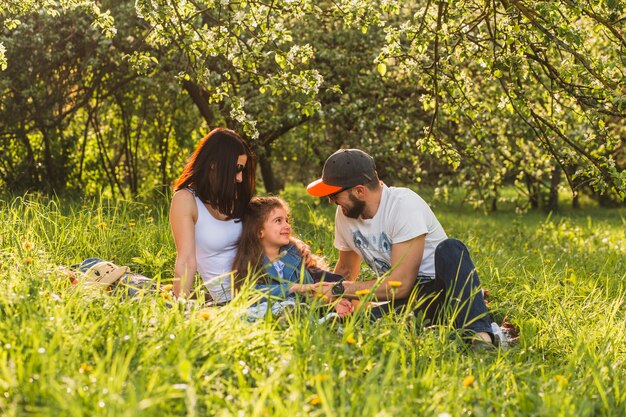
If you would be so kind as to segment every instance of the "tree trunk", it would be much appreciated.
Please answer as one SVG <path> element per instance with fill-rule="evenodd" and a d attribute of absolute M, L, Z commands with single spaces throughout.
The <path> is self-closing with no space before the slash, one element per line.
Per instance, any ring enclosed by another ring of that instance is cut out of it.
<path fill-rule="evenodd" d="M 55 180 L 55 174 L 52 161 L 51 142 L 47 129 L 41 128 L 40 130 L 42 134 L 44 155 L 44 165 L 46 177 L 47 178 L 44 185 L 50 191 L 54 191 L 54 187 L 52 184 Z"/>
<path fill-rule="evenodd" d="M 168 186 L 167 176 L 168 174 L 167 165 L 169 146 L 169 137 L 171 133 L 173 125 L 170 122 L 168 126 L 164 133 L 159 145 L 160 149 L 160 162 L 161 186 L 166 187 Z"/>
<path fill-rule="evenodd" d="M 31 186 L 40 187 L 42 181 L 38 171 L 36 167 L 36 163 L 33 149 L 26 132 L 24 128 L 24 124 L 20 121 L 18 137 L 23 144 L 26 149 L 26 167 L 27 167 L 25 175 L 28 177 L 26 182 L 29 187 Z"/>
<path fill-rule="evenodd" d="M 574 193 L 572 199 L 572 208 L 575 209 L 580 209 L 580 206 L 579 195 L 578 191 L 574 191 Z"/>
<path fill-rule="evenodd" d="M 550 190 L 546 207 L 546 211 L 558 212 L 559 208 L 559 203 L 558 188 L 560 184 L 562 171 L 561 167 L 556 163 L 552 171 Z"/>
<path fill-rule="evenodd" d="M 112 196 L 115 200 L 116 196 L 116 186 L 123 198 L 125 197 L 123 188 L 119 182 L 114 171 L 114 166 L 111 162 L 106 152 L 107 148 L 101 133 L 101 129 L 100 129 L 97 116 L 94 116 L 91 121 L 93 126 L 97 144 L 98 145 L 99 155 L 101 162 L 101 166 L 106 175 L 111 188 Z"/>
<path fill-rule="evenodd" d="M 531 208 L 535 209 L 539 208 L 540 198 L 538 187 L 537 183 L 528 175 L 526 175 L 526 181 L 528 193 L 528 197 Z"/>
<path fill-rule="evenodd" d="M 257 155 L 258 157 L 261 174 L 264 185 L 267 192 L 273 194 L 279 194 L 282 189 L 284 188 L 284 184 L 280 180 L 276 178 L 272 167 L 270 149 L 269 145 L 265 145 L 260 149 L 258 149 Z"/>
<path fill-rule="evenodd" d="M 90 107 L 87 108 L 88 112 L 87 121 L 86 121 L 84 130 L 83 135 L 83 139 L 81 149 L 81 153 L 79 165 L 78 180 L 78 184 L 82 186 L 82 180 L 84 164 L 85 157 L 88 137 L 89 131 L 89 124 L 91 123 L 92 111 Z"/>
<path fill-rule="evenodd" d="M 190 81 L 183 81 L 183 87 L 187 92 L 194 103 L 198 109 L 200 113 L 210 127 L 214 124 L 215 117 L 209 105 L 209 94 L 198 85 Z"/>
<path fill-rule="evenodd" d="M 607 208 L 614 208 L 626 206 L 626 202 L 621 202 L 611 196 L 608 192 L 602 193 L 598 192 L 594 192 L 595 197 L 598 202 L 600 207 Z"/>

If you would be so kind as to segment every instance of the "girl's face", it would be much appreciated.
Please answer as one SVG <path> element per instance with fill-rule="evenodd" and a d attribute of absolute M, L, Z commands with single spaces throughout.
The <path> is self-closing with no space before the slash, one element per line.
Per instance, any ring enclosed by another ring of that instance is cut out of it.
<path fill-rule="evenodd" d="M 288 244 L 289 244 L 289 239 L 291 235 L 291 227 L 288 221 L 287 211 L 283 208 L 275 208 L 270 213 L 270 214 L 264 223 L 260 232 L 260 236 L 261 242 L 264 248 L 279 248 Z"/>

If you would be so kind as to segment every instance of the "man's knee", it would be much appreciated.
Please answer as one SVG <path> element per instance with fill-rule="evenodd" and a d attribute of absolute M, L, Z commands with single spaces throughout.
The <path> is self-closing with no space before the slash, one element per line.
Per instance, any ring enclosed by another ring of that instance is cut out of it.
<path fill-rule="evenodd" d="M 448 238 L 441 242 L 439 244 L 436 248 L 435 252 L 435 256 L 440 256 L 443 254 L 459 254 L 467 251 L 466 247 L 460 240 L 452 238 Z"/>
<path fill-rule="evenodd" d="M 437 247 L 435 253 L 435 262 L 437 273 L 440 277 L 448 281 L 448 286 L 453 282 L 459 282 L 463 283 L 467 280 L 476 275 L 474 266 L 469 254 L 467 247 L 458 239 L 448 238 L 440 243 Z"/>

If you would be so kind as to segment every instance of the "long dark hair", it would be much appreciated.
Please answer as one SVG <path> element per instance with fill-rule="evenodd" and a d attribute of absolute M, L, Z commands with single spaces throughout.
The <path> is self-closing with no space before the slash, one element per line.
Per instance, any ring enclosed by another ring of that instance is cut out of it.
<path fill-rule="evenodd" d="M 190 187 L 201 201 L 209 205 L 230 218 L 242 218 L 246 208 L 254 193 L 256 164 L 253 152 L 248 144 L 234 131 L 223 128 L 216 128 L 201 140 L 174 186 L 176 191 Z M 234 180 L 237 174 L 236 167 L 238 156 L 246 154 L 247 162 L 243 173 L 243 181 L 239 184 Z"/>
<path fill-rule="evenodd" d="M 239 289 L 243 283 L 244 279 L 249 275 L 251 276 L 259 272 L 264 252 L 260 237 L 260 233 L 266 220 L 274 209 L 281 208 L 285 210 L 288 216 L 290 212 L 288 204 L 282 199 L 278 197 L 254 197 L 251 200 L 246 211 L 242 229 L 242 234 L 239 242 L 238 249 L 233 265 L 233 269 L 235 273 L 234 285 L 235 289 Z M 264 280 L 263 274 L 259 278 L 260 281 Z"/>

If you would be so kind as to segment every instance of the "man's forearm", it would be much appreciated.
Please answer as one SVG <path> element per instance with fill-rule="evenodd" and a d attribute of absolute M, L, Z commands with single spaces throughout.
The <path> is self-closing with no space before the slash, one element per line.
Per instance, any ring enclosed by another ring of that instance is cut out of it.
<path fill-rule="evenodd" d="M 337 264 L 334 269 L 333 272 L 336 274 L 340 275 L 349 281 L 354 281 L 356 280 L 358 276 L 359 270 L 353 270 L 348 267 L 344 265 L 344 266 Z"/>
<path fill-rule="evenodd" d="M 414 285 L 415 279 L 410 282 L 394 281 L 392 277 L 387 277 L 374 291 L 374 297 L 378 300 L 390 300 L 393 298 L 404 298 L 408 297 Z M 343 285 L 345 290 L 343 297 L 354 299 L 370 293 L 378 282 L 377 280 L 359 281 L 344 281 Z M 400 282 L 400 287 L 393 287 L 389 285 L 390 280 L 392 282 Z"/>
<path fill-rule="evenodd" d="M 365 291 L 371 291 L 376 282 L 375 280 L 371 280 L 367 281 L 343 281 L 344 293 L 341 297 L 352 299 L 356 299 L 365 294 L 369 293 Z"/>

